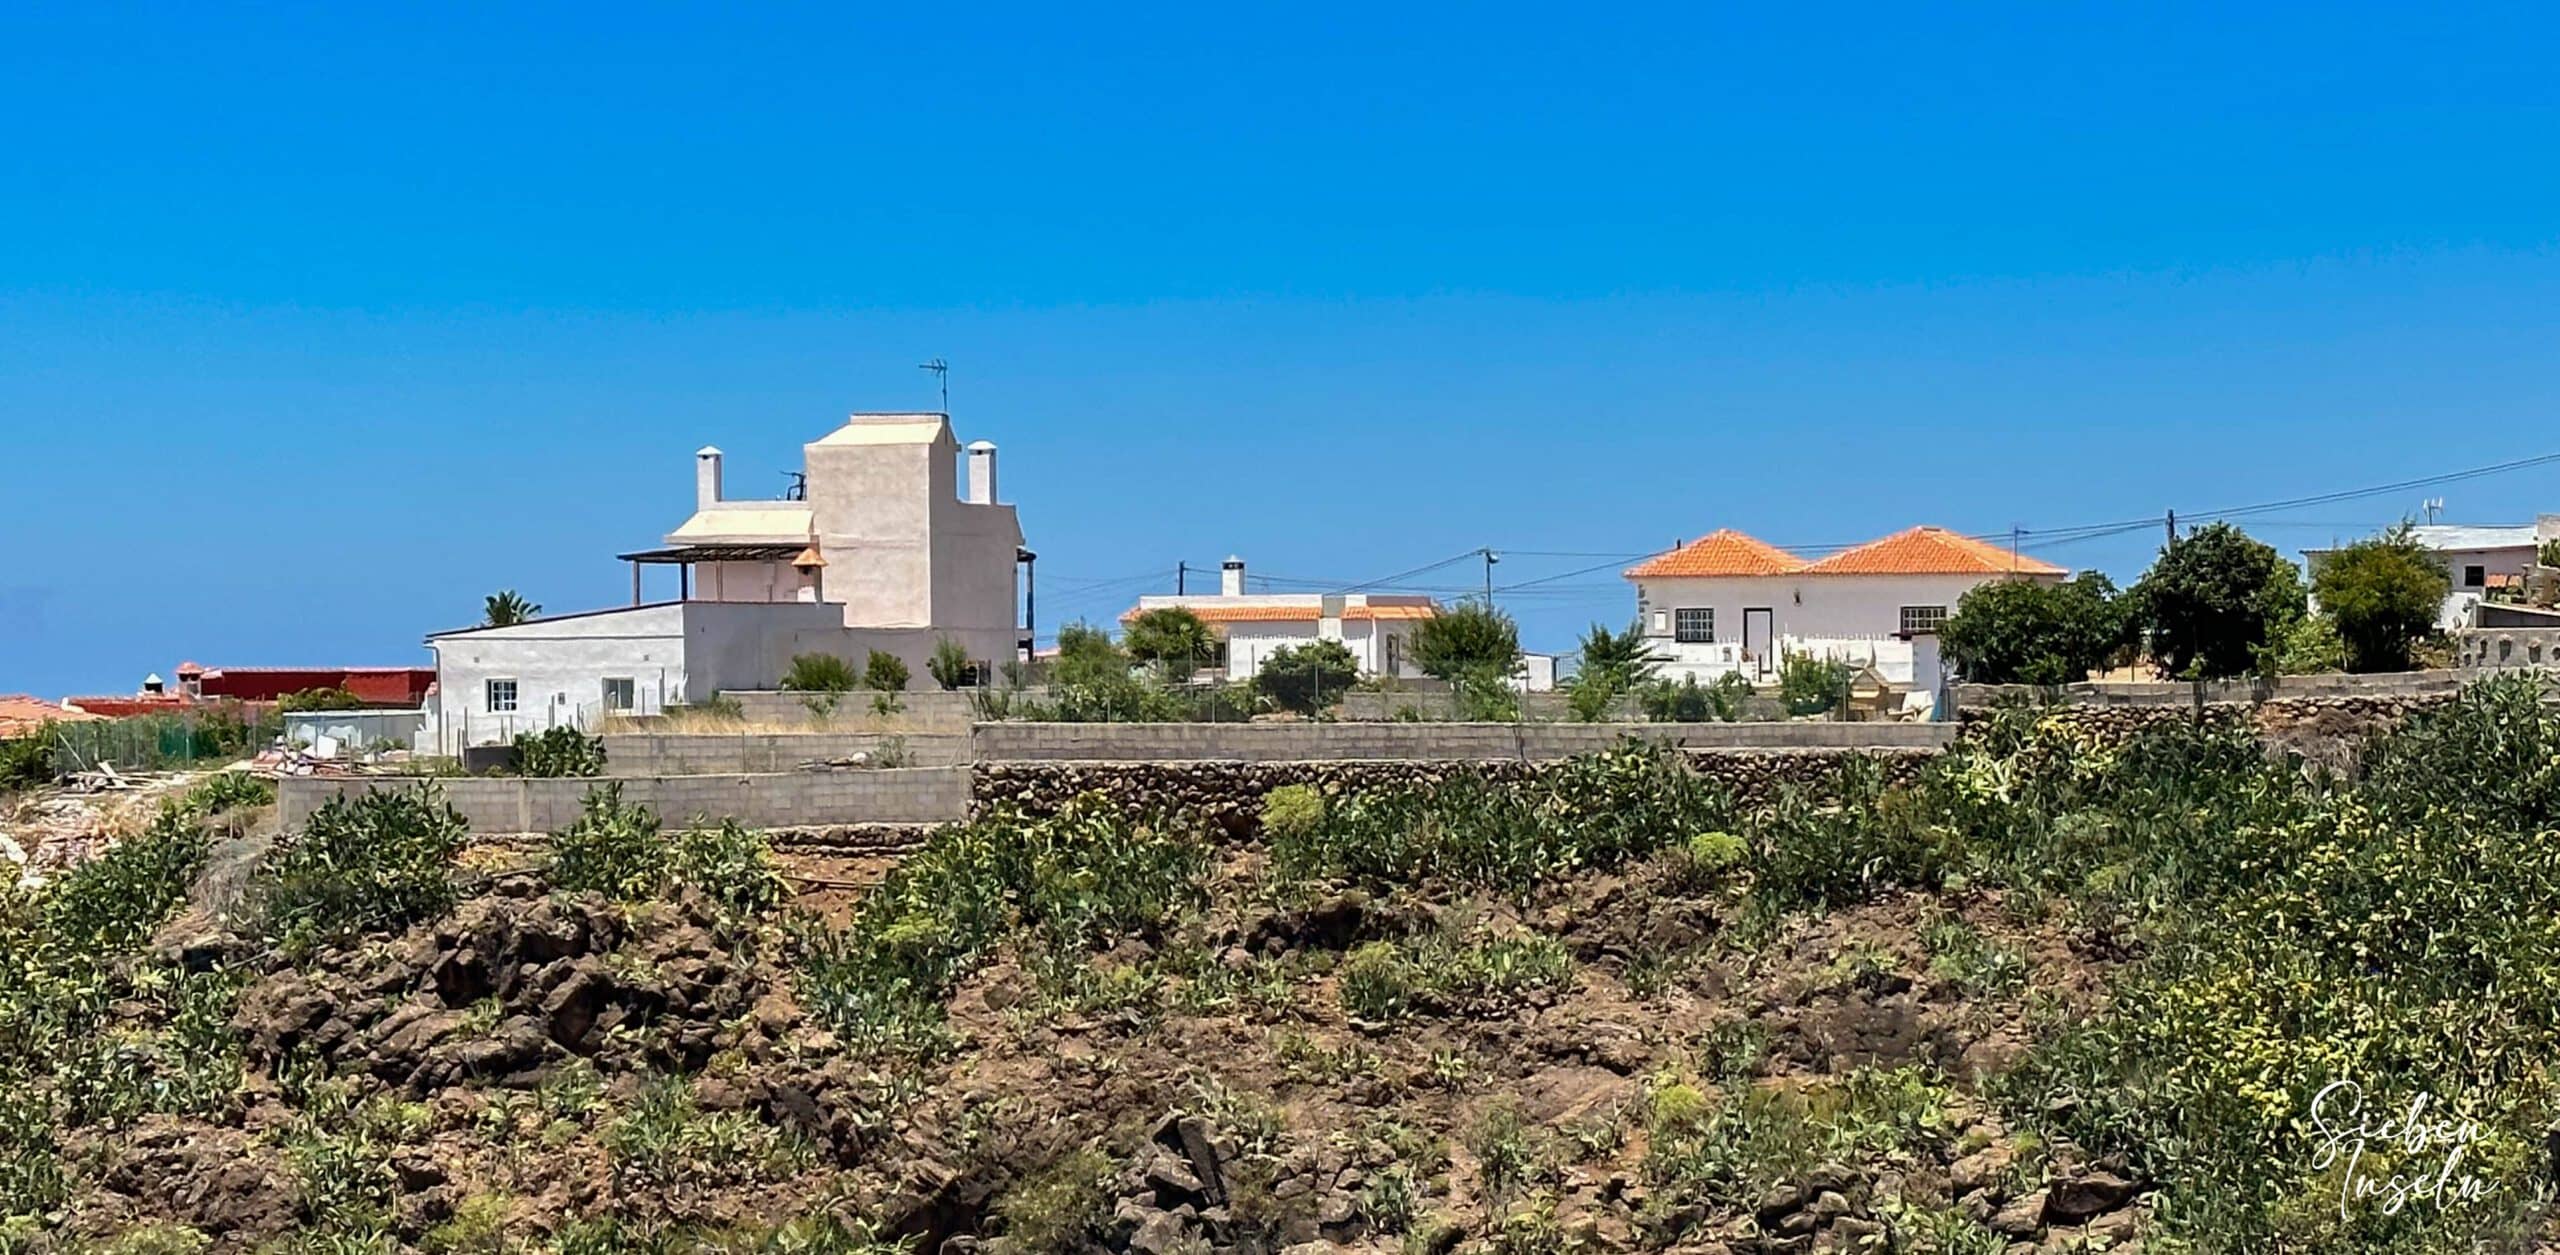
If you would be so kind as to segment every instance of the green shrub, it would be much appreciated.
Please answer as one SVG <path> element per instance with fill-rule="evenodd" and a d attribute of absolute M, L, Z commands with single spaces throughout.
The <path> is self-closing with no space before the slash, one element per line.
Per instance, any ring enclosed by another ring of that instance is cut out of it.
<path fill-rule="evenodd" d="M 452 862 L 464 843 L 468 827 L 433 784 L 401 790 L 373 790 L 329 800 L 299 832 L 283 838 L 269 856 L 257 887 L 260 923 L 267 936 L 292 947 L 399 929 L 444 914 L 457 899 Z"/>
<path fill-rule="evenodd" d="M 366 704 L 343 686 L 302 690 L 282 695 L 276 702 L 277 711 L 285 713 L 361 709 Z"/>
<path fill-rule="evenodd" d="M 1853 671 L 1845 663 L 1804 654 L 1789 654 L 1780 668 L 1779 701 L 1790 716 L 1803 716 L 1825 713 L 1843 703 Z"/>
<path fill-rule="evenodd" d="M 0 792 L 50 783 L 56 776 L 51 762 L 59 737 L 57 723 L 48 719 L 33 729 L 8 738 L 0 738 Z"/>
<path fill-rule="evenodd" d="M 927 663 L 927 671 L 943 691 L 955 691 L 976 680 L 974 665 L 967 652 L 966 648 L 950 637 L 938 637 Z"/>
<path fill-rule="evenodd" d="M 882 693 L 895 693 L 903 691 L 907 686 L 911 677 L 908 665 L 897 655 L 876 649 L 867 651 L 862 677 L 863 687 Z"/>
<path fill-rule="evenodd" d="M 1342 642 L 1331 640 L 1319 640 L 1296 646 L 1281 646 L 1266 657 L 1254 680 L 1255 690 L 1283 710 L 1312 715 L 1337 704 L 1357 679 L 1357 659 Z"/>
<path fill-rule="evenodd" d="M 607 759 L 601 738 L 588 737 L 573 726 L 559 725 L 538 733 L 519 733 L 511 740 L 516 756 L 516 773 L 525 777 L 544 778 L 594 777 L 603 774 Z"/>
<path fill-rule="evenodd" d="M 843 658 L 823 653 L 806 653 L 792 656 L 788 670 L 778 685 L 782 690 L 825 693 L 848 692 L 858 687 L 859 680 L 850 663 Z"/>
<path fill-rule="evenodd" d="M 623 804 L 618 781 L 588 791 L 579 818 L 552 839 L 553 860 L 548 877 L 555 888 L 571 892 L 593 892 L 617 900 L 639 900 L 658 895 L 664 888 L 668 867 L 668 846 L 661 836 L 659 816 L 645 806 Z"/>
<path fill-rule="evenodd" d="M 1413 641 L 1413 662 L 1424 674 L 1450 681 L 1465 673 L 1486 673 L 1505 678 L 1519 665 L 1520 657 L 1517 629 L 1510 617 L 1483 601 L 1469 601 L 1447 608 L 1416 626 Z"/>
<path fill-rule="evenodd" d="M 1266 838 L 1301 840 L 1310 835 L 1323 820 L 1326 808 L 1325 798 L 1320 790 L 1311 785 L 1294 784 L 1277 787 L 1266 793 L 1261 802 L 1260 826 Z"/>
<path fill-rule="evenodd" d="M 235 810 L 272 805 L 276 798 L 275 784 L 242 770 L 224 770 L 213 773 L 193 787 L 174 804 L 179 811 L 190 816 L 208 816 Z"/>
<path fill-rule="evenodd" d="M 739 920 L 766 916 L 778 909 L 788 896 L 788 885 L 763 834 L 726 819 L 714 828 L 689 830 L 679 835 L 671 850 L 670 868 L 676 881 L 704 895 L 725 918 Z"/>

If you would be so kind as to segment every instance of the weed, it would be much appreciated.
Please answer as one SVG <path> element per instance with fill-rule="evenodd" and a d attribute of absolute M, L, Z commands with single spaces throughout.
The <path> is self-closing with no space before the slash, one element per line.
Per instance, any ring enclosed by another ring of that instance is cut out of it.
<path fill-rule="evenodd" d="M 452 865 L 468 827 L 432 784 L 404 790 L 374 790 L 330 800 L 313 815 L 301 832 L 284 838 L 270 856 L 259 889 L 261 922 L 267 934 L 292 951 L 373 932 L 391 931 L 447 912 L 457 898 Z"/>

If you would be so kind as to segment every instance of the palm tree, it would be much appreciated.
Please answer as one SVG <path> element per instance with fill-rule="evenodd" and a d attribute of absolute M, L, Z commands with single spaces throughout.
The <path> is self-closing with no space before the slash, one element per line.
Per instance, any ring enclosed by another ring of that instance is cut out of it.
<path fill-rule="evenodd" d="M 485 625 L 493 627 L 506 626 L 524 622 L 540 615 L 542 607 L 523 598 L 511 588 L 489 596 L 484 601 Z"/>
<path fill-rule="evenodd" d="M 1179 606 L 1150 609 L 1135 617 L 1124 634 L 1123 649 L 1137 661 L 1159 664 L 1179 678 L 1216 658 L 1217 640 L 1213 632 L 1193 611 Z"/>
<path fill-rule="evenodd" d="M 1623 632 L 1614 632 L 1595 622 L 1581 641 L 1581 673 L 1585 675 L 1607 675 L 1623 686 L 1631 686 L 1648 678 L 1662 659 L 1643 636 L 1639 625 L 1632 623 Z"/>

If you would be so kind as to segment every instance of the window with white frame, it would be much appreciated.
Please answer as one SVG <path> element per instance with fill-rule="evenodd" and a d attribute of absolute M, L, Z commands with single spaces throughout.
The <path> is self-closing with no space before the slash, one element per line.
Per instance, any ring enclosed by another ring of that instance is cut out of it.
<path fill-rule="evenodd" d="M 610 712 L 628 712 L 634 709 L 636 704 L 636 684 L 634 679 L 625 677 L 609 677 L 602 680 L 602 700 L 604 709 Z"/>
<path fill-rule="evenodd" d="M 1940 630 L 1949 615 L 1945 605 L 1907 605 L 1900 607 L 1900 631 L 1905 634 L 1934 633 Z"/>
<path fill-rule="evenodd" d="M 1713 608 L 1682 607 L 1674 610 L 1674 638 L 1677 643 L 1715 643 Z"/>
<path fill-rule="evenodd" d="M 512 713 L 518 709 L 518 685 L 515 679 L 490 679 L 485 684 L 486 710 L 491 713 Z"/>

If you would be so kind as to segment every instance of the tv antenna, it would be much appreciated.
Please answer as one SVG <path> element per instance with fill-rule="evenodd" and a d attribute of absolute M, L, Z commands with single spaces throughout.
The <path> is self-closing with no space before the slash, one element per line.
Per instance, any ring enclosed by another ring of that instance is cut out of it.
<path fill-rule="evenodd" d="M 947 418 L 950 411 L 948 399 L 948 376 L 949 366 L 946 360 L 937 356 L 924 363 L 919 364 L 918 368 L 935 374 L 939 383 L 941 403 L 941 411 Z"/>
<path fill-rule="evenodd" d="M 2430 525 L 2436 524 L 2445 506 L 2445 499 L 2441 497 L 2434 497 L 2422 500 L 2421 507 Z"/>

